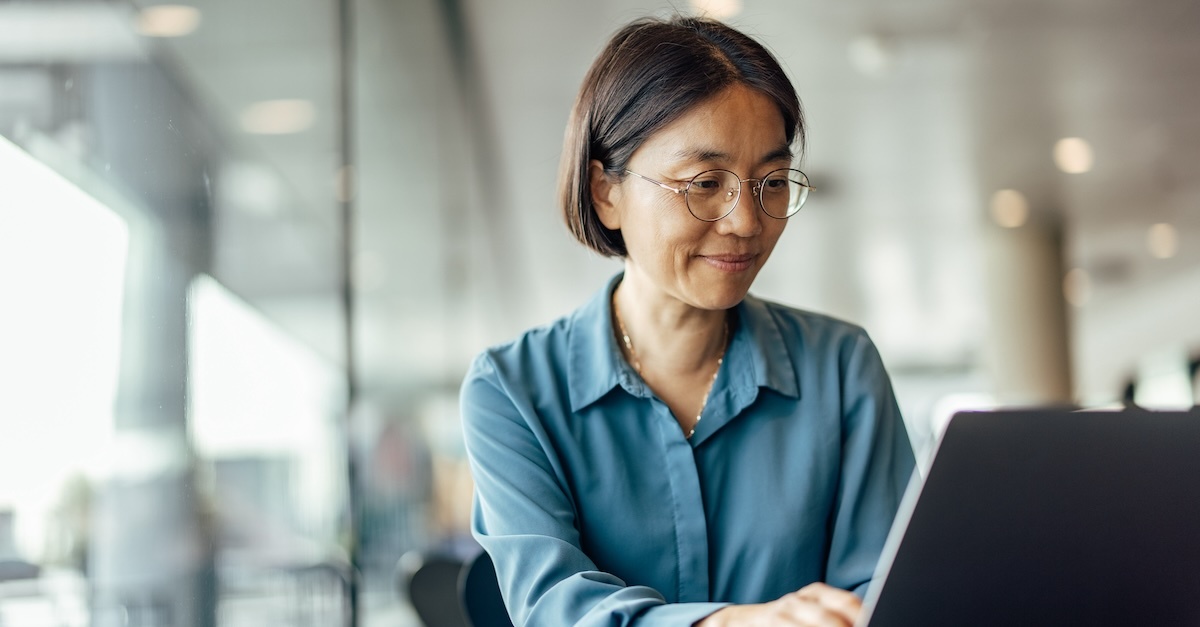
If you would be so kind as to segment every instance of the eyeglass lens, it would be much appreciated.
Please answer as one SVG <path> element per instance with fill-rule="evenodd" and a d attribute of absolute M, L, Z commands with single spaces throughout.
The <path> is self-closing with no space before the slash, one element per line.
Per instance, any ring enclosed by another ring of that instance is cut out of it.
<path fill-rule="evenodd" d="M 742 180 L 734 173 L 726 170 L 712 170 L 701 173 L 693 178 L 687 189 L 686 197 L 689 210 L 699 219 L 709 221 L 718 220 L 732 212 L 741 193 Z M 769 173 L 760 181 L 753 182 L 761 208 L 771 217 L 782 219 L 795 214 L 805 202 L 810 189 L 808 179 L 800 170 L 782 169 Z"/>

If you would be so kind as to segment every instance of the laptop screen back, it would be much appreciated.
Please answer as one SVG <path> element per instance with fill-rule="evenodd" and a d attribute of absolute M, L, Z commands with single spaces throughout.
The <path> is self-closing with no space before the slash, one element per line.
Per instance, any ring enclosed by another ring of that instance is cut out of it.
<path fill-rule="evenodd" d="M 914 485 L 898 518 L 868 599 L 864 622 L 872 627 L 994 625 L 1200 625 L 1200 412 L 1074 412 L 1055 410 L 960 413 L 949 424 L 923 486 Z"/>

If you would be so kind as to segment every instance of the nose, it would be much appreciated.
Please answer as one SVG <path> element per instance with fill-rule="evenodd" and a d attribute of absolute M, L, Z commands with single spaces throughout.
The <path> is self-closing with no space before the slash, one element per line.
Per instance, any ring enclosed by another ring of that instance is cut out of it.
<path fill-rule="evenodd" d="M 763 228 L 762 221 L 765 217 L 759 209 L 757 196 L 758 188 L 755 181 L 744 181 L 749 184 L 749 190 L 742 190 L 731 213 L 715 223 L 719 233 L 735 235 L 741 237 L 751 237 L 759 235 Z M 739 189 L 731 189 L 730 193 L 738 194 Z"/>

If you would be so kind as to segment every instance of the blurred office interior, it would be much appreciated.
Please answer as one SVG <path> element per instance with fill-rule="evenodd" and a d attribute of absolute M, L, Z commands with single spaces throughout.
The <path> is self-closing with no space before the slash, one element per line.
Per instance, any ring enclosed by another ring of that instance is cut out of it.
<path fill-rule="evenodd" d="M 620 268 L 573 243 L 555 208 L 555 181 L 563 127 L 585 68 L 614 29 L 639 15 L 702 11 L 728 20 L 767 43 L 790 73 L 805 106 L 810 134 L 804 166 L 818 191 L 789 227 L 754 289 L 761 296 L 855 321 L 870 330 L 890 370 L 918 456 L 927 460 L 940 429 L 955 409 L 1034 404 L 1190 406 L 1197 402 L 1200 299 L 1200 6 L 1195 0 L 919 0 L 547 1 L 543 0 L 196 0 L 181 4 L 123 0 L 0 0 L 0 626 L 419 624 L 396 580 L 401 555 L 469 552 L 470 480 L 458 431 L 457 386 L 475 352 L 572 310 Z"/>

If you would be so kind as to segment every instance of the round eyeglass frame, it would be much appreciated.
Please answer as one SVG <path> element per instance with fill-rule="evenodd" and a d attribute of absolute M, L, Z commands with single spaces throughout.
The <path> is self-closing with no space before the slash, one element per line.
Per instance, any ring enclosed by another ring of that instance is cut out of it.
<path fill-rule="evenodd" d="M 689 212 L 695 219 L 705 222 L 716 222 L 730 215 L 740 202 L 741 188 L 746 183 L 755 183 L 751 189 L 753 195 L 757 200 L 757 204 L 764 214 L 771 218 L 782 220 L 792 217 L 802 208 L 807 199 L 807 195 L 793 208 L 789 208 L 788 214 L 782 217 L 772 215 L 763 205 L 761 192 L 763 183 L 773 175 L 779 172 L 796 172 L 806 181 L 810 180 L 804 172 L 795 168 L 780 168 L 772 171 L 759 178 L 752 178 L 742 179 L 737 173 L 721 168 L 716 168 L 703 171 L 691 177 L 683 187 L 676 187 L 627 169 L 623 171 L 676 194 L 682 194 Z M 724 172 L 730 174 L 738 180 L 738 195 L 727 211 L 718 217 L 714 218 L 704 218 L 697 216 L 688 201 L 688 192 L 695 181 L 703 176 L 715 172 Z M 806 184 L 799 184 L 810 192 L 816 190 L 813 186 Z"/>

